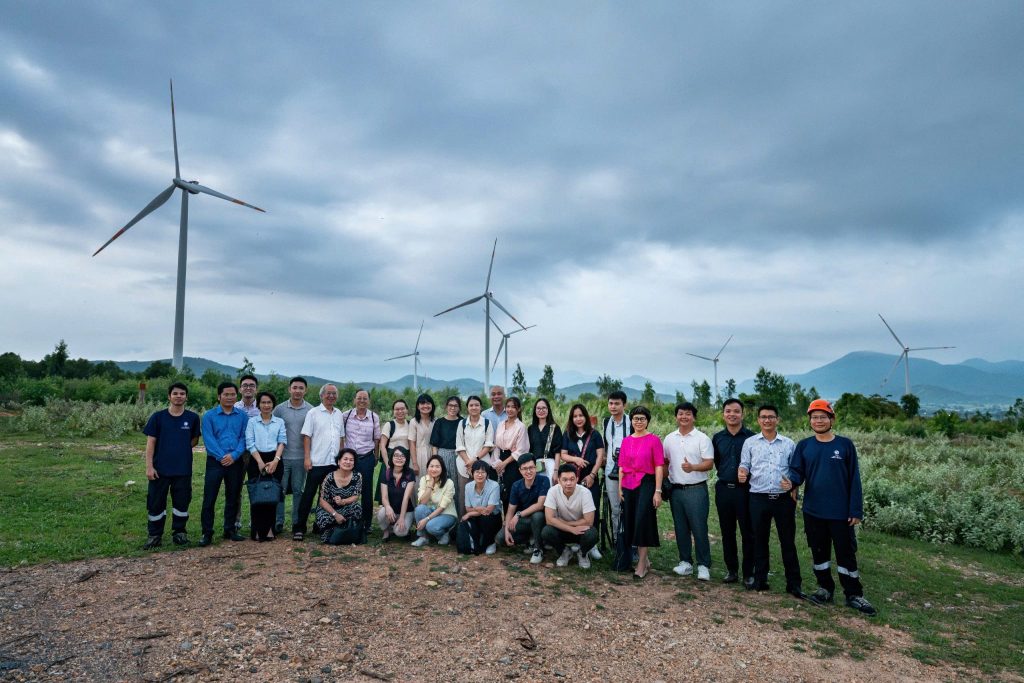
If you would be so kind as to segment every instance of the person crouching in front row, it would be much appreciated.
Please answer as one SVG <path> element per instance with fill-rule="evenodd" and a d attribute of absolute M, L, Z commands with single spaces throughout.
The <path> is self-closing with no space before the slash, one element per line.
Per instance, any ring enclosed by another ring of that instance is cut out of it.
<path fill-rule="evenodd" d="M 444 460 L 438 454 L 434 454 L 428 460 L 425 474 L 420 479 L 418 490 L 418 504 L 415 510 L 415 516 L 418 538 L 411 543 L 415 548 L 428 544 L 428 535 L 437 538 L 440 545 L 448 545 L 450 538 L 449 533 L 457 521 L 455 501 L 455 485 L 448 475 Z"/>
<path fill-rule="evenodd" d="M 567 566 L 575 548 L 578 563 L 581 568 L 586 569 L 590 567 L 589 551 L 598 543 L 598 533 L 594 525 L 596 507 L 590 492 L 586 487 L 577 486 L 577 471 L 574 465 L 567 463 L 561 466 L 558 471 L 558 485 L 550 489 L 544 502 L 546 527 L 542 530 L 542 542 L 553 547 L 560 555 L 555 564 L 560 567 Z"/>

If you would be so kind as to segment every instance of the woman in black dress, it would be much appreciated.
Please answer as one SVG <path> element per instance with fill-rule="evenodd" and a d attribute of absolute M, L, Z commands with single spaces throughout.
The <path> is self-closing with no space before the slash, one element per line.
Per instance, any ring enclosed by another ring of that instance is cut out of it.
<path fill-rule="evenodd" d="M 554 473 L 556 469 L 554 463 L 561 450 L 563 438 L 561 428 L 556 422 L 548 399 L 541 397 L 534 404 L 531 423 L 528 429 L 528 437 L 531 452 L 538 465 L 538 474 L 545 474 L 552 483 L 557 482 Z"/>
<path fill-rule="evenodd" d="M 354 471 L 356 454 L 352 448 L 343 448 L 336 458 L 337 469 L 324 479 L 322 493 L 314 527 L 319 532 L 324 543 L 362 543 L 362 478 L 359 472 Z M 343 532 L 352 529 L 352 534 L 334 533 L 338 531 Z"/>

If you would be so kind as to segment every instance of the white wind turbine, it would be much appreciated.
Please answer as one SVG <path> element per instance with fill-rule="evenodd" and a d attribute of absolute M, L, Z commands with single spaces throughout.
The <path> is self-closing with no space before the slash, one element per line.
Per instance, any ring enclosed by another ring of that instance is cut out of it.
<path fill-rule="evenodd" d="M 714 388 L 715 392 L 714 399 L 716 406 L 719 400 L 719 392 L 717 376 L 717 368 L 721 354 L 734 336 L 730 335 L 717 354 L 713 358 L 687 352 L 685 352 L 689 355 L 712 362 L 714 367 Z"/>
<path fill-rule="evenodd" d="M 492 303 L 506 314 L 522 328 L 526 329 L 508 310 L 497 301 L 490 289 L 490 282 L 496 250 L 497 239 L 495 239 L 484 291 L 482 294 L 437 313 L 434 317 L 440 316 L 459 308 L 473 304 L 483 299 L 485 303 L 485 311 L 484 322 L 485 326 L 484 365 L 484 393 L 486 394 L 490 387 L 490 330 L 491 312 L 490 308 Z"/>
<path fill-rule="evenodd" d="M 509 346 L 508 341 L 509 337 L 517 333 L 525 331 L 537 325 L 532 325 L 520 328 L 508 333 L 504 332 L 492 317 L 491 322 L 494 326 L 502 335 L 502 340 L 500 344 L 491 368 L 493 370 L 504 348 L 504 385 L 507 393 L 509 389 L 508 380 L 508 352 Z"/>
<path fill-rule="evenodd" d="M 94 257 L 134 225 L 161 206 L 168 200 L 176 189 L 182 190 L 180 217 L 175 320 L 173 347 L 173 366 L 178 370 L 182 370 L 183 360 L 183 330 L 187 253 L 188 209 L 188 195 L 202 193 L 217 197 L 264 213 L 264 210 L 201 185 L 194 181 L 184 181 L 180 175 L 173 93 L 173 81 L 171 81 L 170 89 L 175 169 L 175 175 L 170 186 L 159 194 L 143 209 L 94 253 Z"/>
<path fill-rule="evenodd" d="M 879 316 L 883 323 L 902 349 L 900 356 L 882 381 L 882 387 L 884 387 L 892 373 L 901 361 L 904 362 L 905 372 L 905 395 L 910 394 L 911 390 L 909 367 L 909 352 L 914 351 L 947 349 L 957 348 L 953 346 L 922 347 L 912 348 L 909 347 L 902 342 L 881 314 L 879 312 Z"/>
<path fill-rule="evenodd" d="M 421 325 L 414 348 L 413 353 L 398 356 L 386 359 L 388 361 L 405 358 L 412 357 L 414 358 L 414 381 L 413 386 L 414 392 L 418 392 L 418 383 L 419 355 L 418 346 L 421 337 L 424 324 L 425 321 L 421 321 Z"/>

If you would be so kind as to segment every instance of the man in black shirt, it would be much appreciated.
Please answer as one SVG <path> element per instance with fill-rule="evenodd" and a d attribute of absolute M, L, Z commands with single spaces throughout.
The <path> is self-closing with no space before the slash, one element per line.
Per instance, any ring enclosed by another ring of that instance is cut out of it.
<path fill-rule="evenodd" d="M 740 567 L 737 550 L 736 529 L 738 524 L 742 541 L 744 585 L 749 589 L 753 587 L 753 566 L 754 554 L 753 533 L 749 512 L 749 483 L 739 483 L 737 474 L 743 442 L 755 433 L 743 425 L 743 403 L 735 398 L 728 398 L 723 405 L 723 418 L 727 427 L 713 436 L 714 463 L 717 472 L 716 491 L 716 506 L 719 518 L 724 559 L 727 569 L 723 582 L 732 583 L 737 581 Z"/>

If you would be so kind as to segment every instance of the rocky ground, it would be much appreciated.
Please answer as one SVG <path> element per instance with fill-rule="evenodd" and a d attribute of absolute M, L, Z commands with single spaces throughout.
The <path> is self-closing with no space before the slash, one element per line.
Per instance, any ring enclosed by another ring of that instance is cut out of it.
<path fill-rule="evenodd" d="M 842 649 L 823 657 L 818 634 L 800 629 L 802 611 L 819 609 L 781 594 L 752 594 L 740 588 L 653 572 L 642 582 L 603 571 L 530 565 L 522 554 L 502 552 L 492 557 L 459 559 L 451 548 L 410 548 L 406 543 L 344 548 L 280 540 L 270 543 L 227 543 L 130 559 L 108 559 L 0 570 L 0 679 L 83 681 L 493 681 L 866 680 L 945 680 L 974 677 L 973 672 L 926 665 L 908 656 L 909 636 L 851 614 L 842 617 L 845 627 L 877 635 L 868 657 L 850 657 Z"/>

